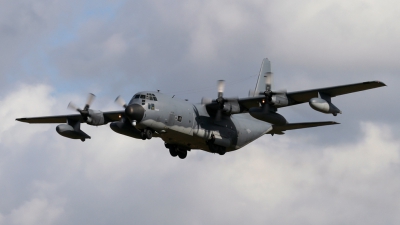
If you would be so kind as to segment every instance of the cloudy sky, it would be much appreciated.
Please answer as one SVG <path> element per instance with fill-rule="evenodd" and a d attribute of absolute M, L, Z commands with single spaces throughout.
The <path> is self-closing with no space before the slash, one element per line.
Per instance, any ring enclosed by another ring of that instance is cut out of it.
<path fill-rule="evenodd" d="M 400 67 L 400 26 L 400 4 L 393 0 L 262 1 L 190 0 L 180 1 L 142 0 L 34 0 L 0 0 L 0 140 L 0 225 L 35 224 L 274 224 L 400 224 L 400 136 L 397 131 L 400 108 L 397 101 Z M 315 112 L 307 104 L 279 110 L 291 122 L 335 120 L 341 125 L 288 132 L 282 136 L 265 136 L 238 151 L 221 156 L 199 151 L 191 151 L 185 160 L 171 157 L 161 140 L 142 141 L 115 134 L 107 125 L 102 127 L 81 126 L 93 139 L 83 142 L 64 138 L 56 133 L 54 125 L 32 125 L 16 122 L 14 118 L 72 113 L 66 108 L 70 101 L 83 105 L 89 91 L 98 96 L 92 107 L 101 110 L 116 110 L 120 108 L 112 102 L 120 94 L 127 100 L 138 90 L 157 90 L 198 103 L 202 96 L 216 97 L 216 79 L 227 80 L 226 95 L 245 97 L 250 89 L 254 88 L 261 62 L 264 57 L 270 58 L 275 76 L 275 89 L 299 90 L 381 79 L 387 87 L 335 98 L 334 103 L 345 113 L 336 117 Z"/>

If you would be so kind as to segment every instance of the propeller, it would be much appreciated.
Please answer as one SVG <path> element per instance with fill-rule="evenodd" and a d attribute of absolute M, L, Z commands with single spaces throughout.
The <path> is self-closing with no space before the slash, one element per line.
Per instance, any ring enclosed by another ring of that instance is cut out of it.
<path fill-rule="evenodd" d="M 271 92 L 272 90 L 273 74 L 271 73 L 267 73 L 265 81 L 266 81 L 266 92 Z"/>
<path fill-rule="evenodd" d="M 212 103 L 212 99 L 207 97 L 203 97 L 201 101 L 201 104 L 204 105 Z"/>
<path fill-rule="evenodd" d="M 67 108 L 72 109 L 70 110 L 78 111 L 82 116 L 84 121 L 87 122 L 89 117 L 89 110 L 90 106 L 93 102 L 95 98 L 95 95 L 91 93 L 89 93 L 87 99 L 86 103 L 83 109 L 81 109 L 78 107 L 72 102 L 70 102 Z"/>
<path fill-rule="evenodd" d="M 127 106 L 126 103 L 122 97 L 120 96 L 118 96 L 115 100 L 116 103 L 124 108 L 128 107 Z"/>
<path fill-rule="evenodd" d="M 223 80 L 218 80 L 217 84 L 218 92 L 218 99 L 217 97 L 216 101 L 218 104 L 218 108 L 215 119 L 216 121 L 220 121 L 222 116 L 222 109 L 224 108 L 224 104 L 227 100 L 223 98 L 223 95 L 225 87 L 225 81 Z"/>
<path fill-rule="evenodd" d="M 273 75 L 273 73 L 267 73 L 265 81 L 266 89 L 267 90 L 263 93 L 267 98 L 267 103 L 269 103 L 270 104 L 272 100 L 272 96 L 275 95 L 286 95 L 287 91 L 286 89 L 282 89 L 277 91 L 272 91 Z"/>
<path fill-rule="evenodd" d="M 136 122 L 140 122 L 142 119 L 144 115 L 144 111 L 145 111 L 142 106 L 137 104 L 133 104 L 127 105 L 123 98 L 120 96 L 118 96 L 115 101 L 116 103 L 124 108 L 125 108 L 124 114 L 124 118 L 126 118 L 130 121 L 133 126 L 136 126 Z"/>

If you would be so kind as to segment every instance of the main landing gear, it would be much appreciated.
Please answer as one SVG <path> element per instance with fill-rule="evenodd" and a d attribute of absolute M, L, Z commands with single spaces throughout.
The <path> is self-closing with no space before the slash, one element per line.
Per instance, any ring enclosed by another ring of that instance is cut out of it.
<path fill-rule="evenodd" d="M 153 134 L 152 130 L 148 129 L 144 129 L 141 133 L 141 136 L 142 140 L 151 139 L 153 135 Z"/>
<path fill-rule="evenodd" d="M 165 147 L 168 148 L 171 156 L 174 157 L 178 156 L 180 159 L 184 159 L 188 156 L 187 155 L 188 150 L 181 148 L 178 147 L 174 145 L 166 144 L 165 143 Z"/>
<path fill-rule="evenodd" d="M 210 142 L 209 141 L 208 146 L 211 152 L 216 153 L 218 153 L 220 155 L 224 155 L 226 152 L 226 148 L 222 146 L 216 145 L 214 143 Z"/>

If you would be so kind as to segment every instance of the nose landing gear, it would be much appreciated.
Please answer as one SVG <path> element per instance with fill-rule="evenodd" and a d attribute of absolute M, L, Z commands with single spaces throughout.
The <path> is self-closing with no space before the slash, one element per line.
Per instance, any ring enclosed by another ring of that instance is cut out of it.
<path fill-rule="evenodd" d="M 151 139 L 153 135 L 153 134 L 152 130 L 148 129 L 146 129 L 141 132 L 141 136 L 142 140 Z"/>

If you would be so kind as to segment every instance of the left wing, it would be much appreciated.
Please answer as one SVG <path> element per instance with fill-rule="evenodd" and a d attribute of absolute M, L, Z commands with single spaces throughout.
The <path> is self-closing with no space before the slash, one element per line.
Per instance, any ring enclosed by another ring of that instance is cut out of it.
<path fill-rule="evenodd" d="M 15 120 L 22 122 L 31 123 L 29 124 L 42 123 L 66 123 L 68 119 L 76 121 L 83 122 L 83 117 L 79 114 L 72 114 L 70 115 L 62 115 L 54 116 L 38 117 L 22 118 L 18 118 Z M 104 118 L 107 123 L 110 122 L 119 121 L 120 119 L 120 115 L 123 115 L 124 111 L 111 111 L 109 112 L 103 112 L 103 114 Z"/>
<path fill-rule="evenodd" d="M 377 81 L 369 81 L 367 82 L 357 83 L 353 84 L 337 86 L 315 89 L 286 93 L 288 100 L 288 104 L 284 106 L 276 106 L 276 108 L 279 108 L 288 106 L 295 105 L 307 102 L 312 98 L 318 97 L 320 93 L 332 97 L 366 90 L 386 86 L 383 82 Z M 261 95 L 259 96 L 240 99 L 238 101 L 241 109 L 241 113 L 243 112 L 247 112 L 250 108 L 255 107 L 259 107 L 262 100 L 266 98 L 265 96 Z"/>

